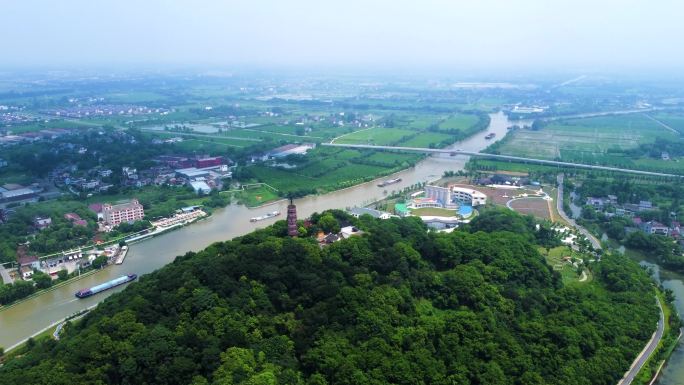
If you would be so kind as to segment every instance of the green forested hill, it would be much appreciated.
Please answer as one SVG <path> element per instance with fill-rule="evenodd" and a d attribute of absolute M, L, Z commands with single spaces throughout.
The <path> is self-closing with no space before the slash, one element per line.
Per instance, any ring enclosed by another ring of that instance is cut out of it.
<path fill-rule="evenodd" d="M 544 261 L 535 242 L 552 242 L 544 231 L 535 231 L 533 221 L 508 211 L 491 211 L 480 216 L 469 228 L 449 234 L 430 233 L 417 218 L 382 220 L 352 220 L 367 233 L 321 249 L 312 238 L 284 238 L 284 222 L 229 242 L 217 243 L 198 253 L 190 253 L 114 295 L 77 324 L 68 326 L 61 341 L 37 341 L 27 354 L 7 361 L 0 371 L 0 384 L 409 384 L 615 384 L 653 332 L 658 317 L 649 278 L 637 265 L 623 257 L 607 256 L 593 267 L 593 283 L 563 286 L 560 277 Z M 330 215 L 348 221 L 341 212 L 313 216 L 310 235 L 320 227 L 336 226 Z"/>

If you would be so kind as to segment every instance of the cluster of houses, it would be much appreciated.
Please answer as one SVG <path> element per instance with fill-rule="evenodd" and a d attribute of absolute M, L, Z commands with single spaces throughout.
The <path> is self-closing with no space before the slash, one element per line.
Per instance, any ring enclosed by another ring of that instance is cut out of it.
<path fill-rule="evenodd" d="M 532 186 L 537 187 L 541 185 L 541 183 L 537 181 L 532 180 L 526 177 L 513 176 L 502 174 L 494 174 L 488 176 L 477 179 L 474 183 L 478 185 L 498 187 L 516 187 L 516 188 L 528 186 Z"/>
<path fill-rule="evenodd" d="M 54 279 L 59 271 L 64 270 L 68 273 L 72 273 L 78 269 L 88 267 L 99 256 L 103 255 L 108 258 L 113 258 L 123 251 L 118 245 L 113 245 L 100 250 L 94 249 L 86 253 L 80 250 L 73 250 L 55 254 L 47 258 L 41 259 L 37 256 L 30 253 L 25 245 L 20 245 L 17 250 L 17 260 L 16 269 L 10 269 L 8 276 L 3 276 L 4 283 L 9 283 L 14 279 L 20 278 L 28 281 L 32 279 L 35 271 L 40 271 L 51 276 Z M 10 282 L 6 282 L 8 278 Z"/>
<path fill-rule="evenodd" d="M 42 113 L 62 118 L 81 118 L 105 116 L 124 115 L 131 116 L 153 114 L 168 115 L 170 110 L 165 108 L 152 108 L 144 106 L 140 106 L 123 104 L 101 104 L 99 105 L 80 105 L 61 108 L 50 109 L 42 111 Z"/>
<path fill-rule="evenodd" d="M 116 182 L 119 187 L 142 187 L 150 185 L 166 185 L 179 186 L 186 185 L 191 187 L 197 192 L 207 193 L 214 189 L 222 188 L 224 179 L 233 177 L 228 165 L 233 162 L 222 157 L 198 156 L 193 157 L 164 155 L 154 159 L 157 165 L 145 170 L 139 170 L 130 166 L 122 167 L 119 174 L 120 178 L 112 179 L 113 174 L 118 171 L 98 166 L 85 171 L 79 171 L 76 165 L 59 166 L 48 175 L 49 179 L 57 185 L 83 192 L 92 193 L 99 193 L 108 191 Z"/>
<path fill-rule="evenodd" d="M 353 236 L 358 236 L 363 234 L 364 232 L 353 226 L 347 226 L 341 228 L 339 233 L 332 233 L 326 234 L 321 231 L 317 235 L 317 240 L 320 247 L 324 247 L 331 244 L 341 240 L 349 238 Z"/>
<path fill-rule="evenodd" d="M 8 135 L 0 136 L 0 147 L 13 145 L 23 143 L 38 142 L 36 141 L 55 139 L 62 136 L 67 135 L 72 133 L 72 131 L 68 129 L 58 128 L 52 128 L 39 131 L 21 133 L 14 135 L 15 134 L 10 134 L 8 129 Z"/>
<path fill-rule="evenodd" d="M 638 229 L 649 234 L 654 234 L 670 236 L 676 239 L 681 239 L 681 224 L 673 220 L 669 226 L 654 220 L 643 221 L 639 213 L 647 212 L 656 208 L 651 201 L 643 200 L 638 203 L 631 203 L 619 204 L 616 195 L 609 195 L 605 197 L 587 197 L 585 203 L 609 218 L 616 216 L 623 216 L 631 218 L 634 225 L 633 229 Z"/>

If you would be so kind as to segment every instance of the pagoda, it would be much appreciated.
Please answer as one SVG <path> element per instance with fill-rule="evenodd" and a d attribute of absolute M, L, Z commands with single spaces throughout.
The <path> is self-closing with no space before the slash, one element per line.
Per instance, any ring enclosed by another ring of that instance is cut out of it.
<path fill-rule="evenodd" d="M 287 222 L 288 234 L 290 237 L 294 237 L 298 236 L 299 232 L 298 231 L 296 206 L 293 202 L 293 198 L 290 198 L 290 203 L 287 207 Z"/>

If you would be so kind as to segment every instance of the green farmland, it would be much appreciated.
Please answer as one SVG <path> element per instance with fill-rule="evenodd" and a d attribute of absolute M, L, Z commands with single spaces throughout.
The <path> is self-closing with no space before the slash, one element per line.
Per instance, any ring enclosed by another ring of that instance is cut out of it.
<path fill-rule="evenodd" d="M 421 155 L 413 154 L 365 151 L 331 148 L 317 148 L 309 153 L 304 162 L 298 164 L 296 168 L 288 169 L 260 164 L 246 167 L 241 171 L 254 181 L 266 183 L 279 190 L 280 197 L 290 194 L 299 195 L 327 192 L 342 188 L 348 187 L 399 171 L 409 167 L 421 159 Z"/>
<path fill-rule="evenodd" d="M 635 155 L 634 151 L 642 147 L 651 145 L 658 140 L 669 142 L 679 141 L 679 135 L 643 114 L 630 114 L 558 121 L 551 122 L 539 130 L 521 129 L 511 133 L 503 140 L 490 147 L 487 151 L 501 154 L 588 164 L 608 165 L 629 168 L 637 168 L 650 171 L 663 171 L 680 172 L 684 167 L 678 159 L 667 161 L 659 159 L 660 152 L 652 150 L 649 152 L 655 152 L 658 158 L 642 156 L 645 150 L 641 150 Z"/>

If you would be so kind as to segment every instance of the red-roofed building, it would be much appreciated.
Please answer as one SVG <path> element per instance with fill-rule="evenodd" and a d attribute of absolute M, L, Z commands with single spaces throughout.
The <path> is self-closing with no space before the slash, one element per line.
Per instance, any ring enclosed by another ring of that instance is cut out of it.
<path fill-rule="evenodd" d="M 64 215 L 65 219 L 69 220 L 70 221 L 76 226 L 83 226 L 83 227 L 87 226 L 87 221 L 83 220 L 78 214 L 74 213 L 68 213 Z"/>
<path fill-rule="evenodd" d="M 217 166 L 223 164 L 223 159 L 220 155 L 215 157 L 209 157 L 198 159 L 196 161 L 196 166 L 194 167 L 201 168 Z"/>

